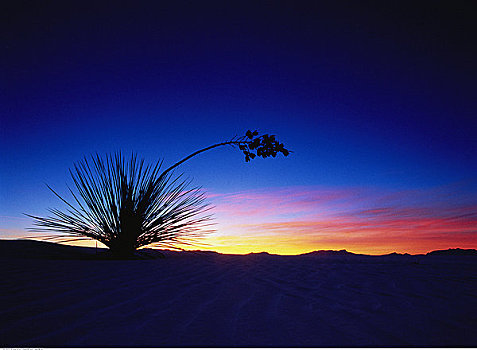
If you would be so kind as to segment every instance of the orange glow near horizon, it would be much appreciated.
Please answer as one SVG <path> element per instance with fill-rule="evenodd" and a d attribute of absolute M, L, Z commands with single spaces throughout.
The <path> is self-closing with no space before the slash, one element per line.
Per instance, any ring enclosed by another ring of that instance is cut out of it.
<path fill-rule="evenodd" d="M 350 252 L 358 254 L 379 255 L 395 252 L 399 253 L 420 254 L 424 254 L 434 250 L 443 250 L 451 248 L 473 249 L 477 249 L 475 238 L 462 240 L 457 242 L 443 240 L 433 243 L 426 239 L 420 240 L 414 240 L 414 249 L 409 247 L 408 243 L 393 242 L 391 243 L 387 241 L 381 244 L 374 240 L 363 240 L 355 242 L 348 242 L 344 243 L 338 239 L 334 242 L 330 240 L 317 244 L 298 239 L 290 238 L 278 241 L 275 237 L 270 236 L 261 238 L 259 243 L 255 238 L 241 238 L 235 235 L 230 236 L 212 237 L 204 239 L 207 246 L 203 245 L 195 247 L 183 245 L 177 247 L 186 250 L 192 250 L 213 251 L 223 254 L 244 254 L 266 252 L 271 254 L 286 255 L 298 255 L 319 250 L 346 250 Z M 69 245 L 95 248 L 97 242 L 93 240 L 86 240 L 84 241 L 63 243 Z M 97 248 L 108 248 L 98 241 Z M 162 249 L 159 246 L 155 249 Z"/>
<path fill-rule="evenodd" d="M 295 255 L 317 250 L 338 250 L 345 249 L 354 253 L 373 254 L 401 253 L 420 254 L 435 250 L 453 248 L 477 248 L 477 206 L 474 199 L 452 187 L 428 190 L 391 192 L 367 189 L 286 188 L 219 195 L 215 194 L 211 196 L 217 212 L 218 232 L 207 237 L 204 241 L 213 250 L 222 253 L 233 253 L 244 254 L 252 252 L 265 252 L 286 255 Z"/>

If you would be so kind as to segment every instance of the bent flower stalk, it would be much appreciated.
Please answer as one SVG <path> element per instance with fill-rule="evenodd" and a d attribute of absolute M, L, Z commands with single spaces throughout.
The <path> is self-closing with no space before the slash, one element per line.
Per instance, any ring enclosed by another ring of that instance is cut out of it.
<path fill-rule="evenodd" d="M 211 226 L 210 204 L 205 204 L 205 195 L 199 187 L 188 189 L 191 181 L 181 180 L 182 176 L 173 176 L 173 170 L 189 159 L 201 153 L 214 148 L 227 145 L 238 147 L 245 157 L 246 163 L 258 156 L 263 158 L 274 157 L 279 153 L 288 156 L 290 152 L 270 134 L 258 136 L 258 132 L 248 130 L 245 135 L 198 150 L 160 173 L 162 162 L 158 162 L 154 165 L 146 165 L 133 154 L 128 161 L 121 153 L 107 155 L 103 158 L 98 155 L 86 158 L 74 165 L 70 172 L 77 191 L 69 190 L 74 200 L 70 203 L 48 186 L 51 191 L 67 205 L 67 211 L 50 209 L 51 216 L 45 217 L 27 215 L 35 220 L 34 224 L 43 232 L 56 232 L 52 235 L 43 238 L 60 239 L 64 242 L 86 239 L 94 239 L 106 245 L 115 256 L 131 256 L 137 248 L 150 245 L 155 245 L 165 248 L 178 248 L 178 244 L 183 245 L 198 245 L 197 239 L 212 231 Z"/>

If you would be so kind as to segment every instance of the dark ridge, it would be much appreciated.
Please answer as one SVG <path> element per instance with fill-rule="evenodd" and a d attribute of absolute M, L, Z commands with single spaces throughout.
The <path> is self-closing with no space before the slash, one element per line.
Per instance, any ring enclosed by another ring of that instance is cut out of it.
<path fill-rule="evenodd" d="M 0 240 L 0 258 L 21 259 L 91 259 L 96 257 L 96 255 L 104 255 L 106 250 L 103 248 L 98 248 L 97 252 L 95 248 L 71 246 L 51 242 L 23 239 L 19 240 Z"/>
<path fill-rule="evenodd" d="M 252 252 L 245 255 L 250 256 L 268 256 L 273 255 L 267 252 L 262 252 L 254 253 L 256 252 Z"/>
<path fill-rule="evenodd" d="M 39 259 L 62 260 L 109 260 L 114 259 L 109 250 L 104 248 L 82 247 L 66 245 L 56 243 L 26 239 L 12 240 L 8 240 L 0 239 L 0 259 Z M 190 251 L 178 252 L 146 248 L 138 250 L 130 259 L 152 259 L 161 258 L 169 256 L 182 256 L 191 254 L 195 256 L 212 256 L 235 255 L 237 254 L 222 254 L 212 251 Z M 440 250 L 432 251 L 426 254 L 411 255 L 407 253 L 393 253 L 382 255 L 375 255 L 379 257 L 399 257 L 422 256 L 477 256 L 477 249 L 470 249 L 452 248 L 445 250 Z M 320 250 L 298 255 L 296 256 L 321 257 L 356 257 L 375 256 L 349 252 L 343 249 L 338 251 L 334 250 Z M 251 253 L 244 255 L 257 257 L 270 256 L 281 256 L 264 252 L 259 253 Z"/>
<path fill-rule="evenodd" d="M 300 255 L 302 256 L 351 256 L 362 255 L 349 252 L 343 249 L 338 251 L 332 250 L 320 250 L 307 253 L 303 254 Z"/>
<path fill-rule="evenodd" d="M 221 254 L 215 251 L 209 250 L 184 250 L 182 251 L 174 251 L 175 253 L 180 252 L 185 252 L 194 254 L 211 255 L 216 255 Z M 167 251 L 169 250 L 164 250 Z"/>
<path fill-rule="evenodd" d="M 384 257 L 388 256 L 390 257 L 399 256 L 412 256 L 408 253 L 400 253 L 395 252 L 391 253 L 382 255 L 379 255 Z"/>
<path fill-rule="evenodd" d="M 102 248 L 85 247 L 73 246 L 50 242 L 26 239 L 21 239 L 17 240 L 0 240 L 0 258 L 5 259 L 37 259 L 60 260 L 115 260 L 108 249 Z M 152 259 L 165 257 L 162 252 L 152 249 L 142 249 L 137 251 L 135 255 L 130 259 Z"/>
<path fill-rule="evenodd" d="M 451 249 L 444 250 L 440 250 L 432 251 L 426 254 L 428 256 L 476 256 L 477 254 L 477 250 L 475 249 L 469 249 L 453 248 L 449 248 Z"/>

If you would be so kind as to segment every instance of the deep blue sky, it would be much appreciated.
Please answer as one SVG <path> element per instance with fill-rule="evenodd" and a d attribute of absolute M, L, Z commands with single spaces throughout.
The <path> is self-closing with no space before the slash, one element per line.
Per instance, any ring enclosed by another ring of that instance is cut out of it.
<path fill-rule="evenodd" d="M 244 163 L 242 153 L 228 149 L 215 150 L 194 159 L 181 168 L 195 183 L 215 192 L 229 192 L 270 187 L 302 186 L 373 187 L 393 190 L 431 188 L 462 183 L 476 194 L 477 157 L 476 152 L 477 124 L 476 53 L 477 13 L 474 1 L 336 1 L 320 2 L 278 1 L 162 2 L 13 1 L 1 3 L 0 216 L 20 217 L 22 212 L 46 214 L 46 207 L 58 205 L 43 183 L 63 191 L 69 179 L 68 168 L 83 156 L 96 152 L 133 151 L 151 161 L 162 157 L 168 165 L 198 149 L 253 129 L 275 134 L 295 153 L 288 158 L 270 159 Z"/>

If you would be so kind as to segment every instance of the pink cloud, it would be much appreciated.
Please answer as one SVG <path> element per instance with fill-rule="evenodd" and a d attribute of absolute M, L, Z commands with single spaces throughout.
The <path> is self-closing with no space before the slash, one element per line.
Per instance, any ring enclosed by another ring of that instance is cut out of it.
<path fill-rule="evenodd" d="M 283 188 L 227 194 L 216 194 L 213 198 L 224 230 L 231 230 L 238 235 L 243 234 L 249 237 L 255 234 L 269 234 L 286 243 L 297 237 L 318 249 L 323 242 L 338 244 L 367 244 L 371 246 L 388 246 L 392 252 L 394 246 L 414 252 L 425 243 L 424 251 L 434 246 L 458 244 L 477 248 L 477 203 L 464 192 L 454 192 L 441 188 L 427 190 L 405 191 L 379 191 L 375 189 L 331 189 L 298 187 L 300 188 Z"/>
<path fill-rule="evenodd" d="M 249 252 L 247 247 L 252 247 L 256 251 L 266 251 L 272 247 L 278 253 L 287 251 L 297 253 L 321 249 L 347 249 L 354 252 L 373 253 L 400 252 L 421 253 L 436 249 L 445 249 L 450 247 L 477 248 L 477 197 L 470 191 L 452 186 L 423 190 L 385 191 L 374 188 L 330 188 L 301 186 L 300 187 L 273 188 L 233 193 L 208 193 L 208 199 L 214 206 L 218 232 L 211 237 L 209 249 L 220 249 L 223 253 L 241 246 L 241 252 Z M 23 229 L 28 218 L 0 217 L 2 223 L 0 227 L 0 238 L 10 238 L 31 234 Z"/>
<path fill-rule="evenodd" d="M 332 203 L 341 201 L 345 201 L 357 194 L 352 190 L 339 190 L 321 189 L 297 187 L 298 188 L 283 188 L 224 194 L 213 194 L 209 197 L 216 206 L 216 212 L 227 214 L 237 217 L 246 216 L 244 217 L 258 216 L 264 218 L 269 216 L 305 214 L 316 212 L 317 208 L 333 208 Z"/>

